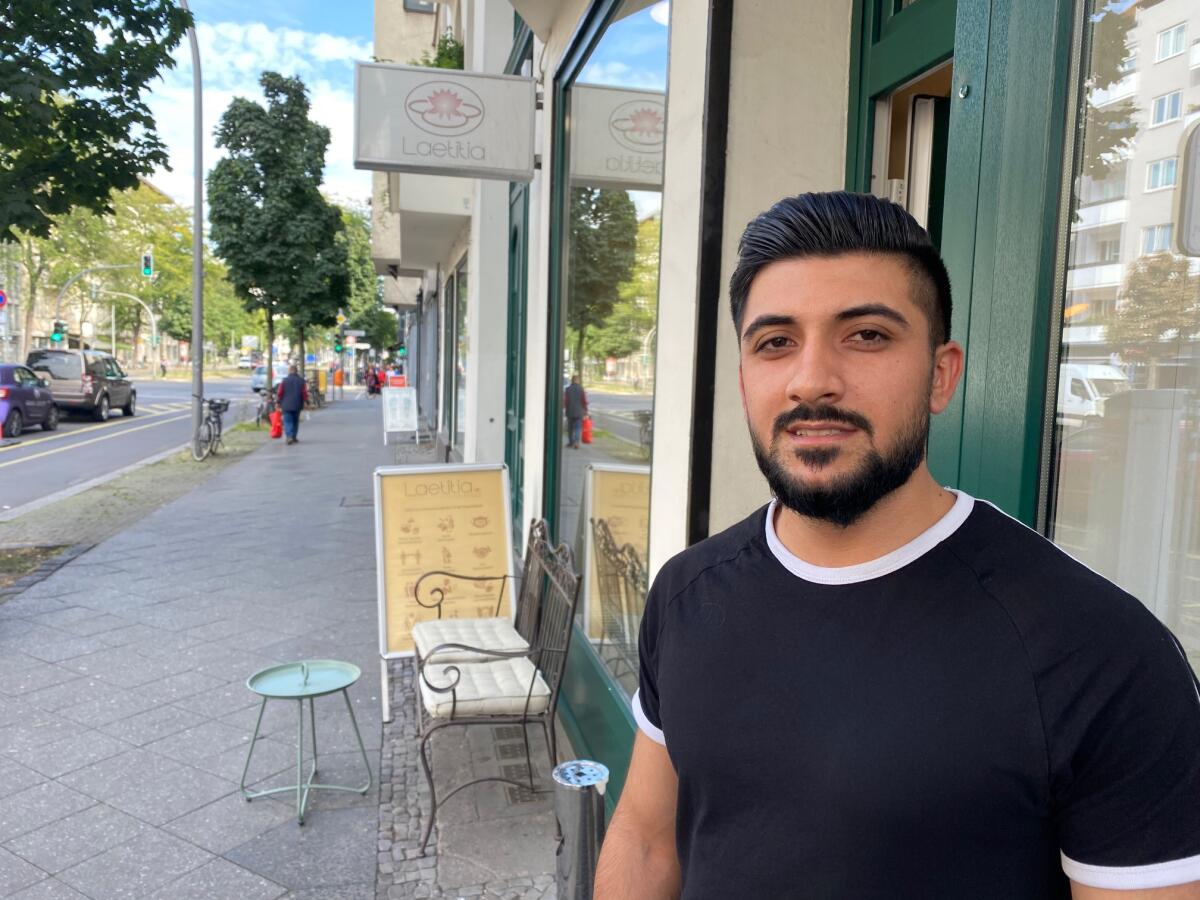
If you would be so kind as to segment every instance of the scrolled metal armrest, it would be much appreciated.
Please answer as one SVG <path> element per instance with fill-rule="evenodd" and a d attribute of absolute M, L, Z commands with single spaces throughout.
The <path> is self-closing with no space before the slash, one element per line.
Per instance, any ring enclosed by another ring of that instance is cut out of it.
<path fill-rule="evenodd" d="M 419 606 L 429 609 L 439 609 L 439 614 L 446 599 L 444 587 L 433 587 L 428 592 L 436 599 L 427 605 L 420 598 L 422 583 L 428 578 L 439 576 L 457 580 L 483 582 L 498 581 L 502 584 L 498 603 L 502 602 L 504 585 L 509 575 L 475 576 L 467 575 L 444 570 L 434 570 L 425 573 L 420 576 L 413 586 L 413 598 Z"/>
<path fill-rule="evenodd" d="M 436 657 L 439 652 L 445 650 L 459 650 L 468 652 L 487 659 L 458 660 L 454 662 L 469 664 L 491 660 L 512 659 L 530 656 L 531 650 L 502 651 L 458 643 L 444 643 L 434 647 L 426 656 L 421 665 L 422 672 L 426 665 L 437 662 Z"/>

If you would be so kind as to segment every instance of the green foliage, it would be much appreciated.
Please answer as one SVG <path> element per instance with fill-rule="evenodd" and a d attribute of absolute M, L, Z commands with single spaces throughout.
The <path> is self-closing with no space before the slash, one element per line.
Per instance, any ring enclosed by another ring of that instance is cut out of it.
<path fill-rule="evenodd" d="M 1191 274 L 1188 258 L 1170 253 L 1161 253 L 1142 257 L 1130 264 L 1116 313 L 1107 324 L 1105 338 L 1119 350 L 1122 357 L 1129 360 L 1150 361 L 1173 358 L 1180 353 L 1180 342 L 1193 340 L 1200 336 L 1200 275 Z"/>
<path fill-rule="evenodd" d="M 453 37 L 451 33 L 447 32 L 440 37 L 435 52 L 426 51 L 419 60 L 410 60 L 408 64 L 413 65 L 437 68 L 462 70 L 464 66 L 464 45 Z"/>
<path fill-rule="evenodd" d="M 587 345 L 589 355 L 598 358 L 614 357 L 619 358 L 640 352 L 645 345 L 645 339 L 656 323 L 658 288 L 661 218 L 651 216 L 638 224 L 635 262 L 628 280 L 618 286 L 618 299 L 610 315 L 592 332 Z"/>
<path fill-rule="evenodd" d="M 627 191 L 577 187 L 571 190 L 569 216 L 568 302 L 566 324 L 576 341 L 575 367 L 578 372 L 581 368 L 590 329 L 601 325 L 609 318 L 618 299 L 618 286 L 628 280 L 634 265 L 638 231 L 635 206 Z"/>
<path fill-rule="evenodd" d="M 171 53 L 190 23 L 190 16 L 168 0 L 19 0 L 5 3 L 0 14 L 0 240 L 18 242 L 18 229 L 35 238 L 49 238 L 54 218 L 81 206 L 97 212 L 109 212 L 112 191 L 136 188 L 139 177 L 168 162 L 165 147 L 154 130 L 154 119 L 141 97 L 147 83 L 173 64 Z"/>
<path fill-rule="evenodd" d="M 1125 159 L 1138 132 L 1137 118 L 1138 110 L 1131 98 L 1099 106 L 1091 102 L 1081 104 L 1080 112 L 1083 131 L 1082 174 L 1101 180 L 1108 176 L 1112 168 Z M 1121 70 L 1123 62 L 1130 54 L 1129 31 L 1135 23 L 1134 9 L 1124 13 L 1102 10 L 1092 22 L 1091 73 L 1087 83 L 1088 98 L 1097 91 L 1110 89 L 1126 75 Z M 1151 48 L 1143 48 L 1143 54 L 1147 56 Z"/>
<path fill-rule="evenodd" d="M 363 211 L 342 208 L 343 234 L 347 252 L 350 288 L 347 329 L 366 331 L 361 341 L 378 348 L 386 348 L 395 345 L 397 336 L 397 320 L 394 314 L 382 304 L 381 280 L 376 273 L 371 253 L 369 219 Z"/>
<path fill-rule="evenodd" d="M 272 332 L 274 314 L 285 314 L 302 337 L 305 330 L 333 324 L 338 308 L 346 302 L 350 292 L 346 243 L 338 238 L 343 227 L 340 209 L 326 201 L 319 189 L 329 137 L 328 129 L 310 120 L 308 95 L 301 80 L 265 71 L 260 78 L 268 106 L 242 98 L 233 99 L 216 129 L 216 142 L 229 153 L 214 167 L 208 176 L 211 236 L 228 268 L 233 286 L 248 311 L 263 310 L 268 314 L 268 332 Z"/>

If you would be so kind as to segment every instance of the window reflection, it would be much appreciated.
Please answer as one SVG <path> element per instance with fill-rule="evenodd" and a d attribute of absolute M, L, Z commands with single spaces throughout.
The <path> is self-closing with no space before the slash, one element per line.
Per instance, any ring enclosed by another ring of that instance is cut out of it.
<path fill-rule="evenodd" d="M 1090 59 L 1086 59 L 1078 128 L 1081 154 L 1074 176 L 1060 363 L 1057 374 L 1055 465 L 1049 526 L 1056 544 L 1135 595 L 1178 634 L 1194 667 L 1200 662 L 1200 292 L 1200 258 L 1185 253 L 1178 240 L 1176 191 L 1181 142 L 1200 113 L 1196 88 L 1200 66 L 1200 8 L 1188 0 L 1165 0 L 1156 4 L 1094 6 L 1085 18 Z"/>
<path fill-rule="evenodd" d="M 569 183 L 566 200 L 563 358 L 558 372 L 563 394 L 563 439 L 560 447 L 558 533 L 573 546 L 585 577 L 580 611 L 581 625 L 616 680 L 632 693 L 637 681 L 636 634 L 645 600 L 652 442 L 663 148 L 665 137 L 668 4 L 631 2 L 608 27 L 569 95 Z"/>

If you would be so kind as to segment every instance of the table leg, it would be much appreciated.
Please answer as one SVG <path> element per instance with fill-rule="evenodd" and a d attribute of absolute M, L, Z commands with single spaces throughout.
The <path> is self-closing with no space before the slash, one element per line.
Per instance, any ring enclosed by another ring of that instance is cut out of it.
<path fill-rule="evenodd" d="M 303 699 L 298 701 L 298 725 L 297 754 L 296 803 L 298 822 L 302 826 L 304 821 L 303 766 Z"/>
<path fill-rule="evenodd" d="M 240 790 L 248 803 L 252 798 L 246 793 L 245 782 L 253 752 L 258 738 L 262 720 L 265 709 L 267 698 L 264 697 L 260 706 L 260 710 L 258 715 L 254 732 L 249 748 L 247 757 L 240 783 Z"/>
<path fill-rule="evenodd" d="M 358 791 L 364 795 L 368 792 L 372 784 L 372 773 L 369 761 L 361 735 L 357 723 L 353 708 L 346 689 L 342 689 L 342 693 L 345 701 L 367 773 L 367 779 L 366 784 Z"/>
<path fill-rule="evenodd" d="M 310 725 L 311 731 L 313 756 L 312 771 L 309 779 L 316 777 L 317 773 L 317 746 L 315 724 L 315 719 L 314 700 L 310 696 L 309 701 Z"/>

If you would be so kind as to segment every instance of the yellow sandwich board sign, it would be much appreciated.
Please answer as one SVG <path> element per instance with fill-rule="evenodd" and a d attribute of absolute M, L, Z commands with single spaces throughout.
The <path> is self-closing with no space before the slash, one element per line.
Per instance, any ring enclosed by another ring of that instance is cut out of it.
<path fill-rule="evenodd" d="M 437 611 L 418 604 L 414 594 L 417 582 L 429 571 L 471 576 L 512 576 L 511 534 L 507 469 L 502 465 L 383 466 L 375 470 L 376 553 L 381 657 L 390 658 L 412 655 L 411 629 L 415 623 L 437 617 Z M 442 618 L 493 617 L 500 588 L 499 581 L 472 582 L 443 575 L 432 579 L 445 591 Z M 501 615 L 511 615 L 512 581 L 505 584 Z M 422 600 L 429 603 L 428 579 L 422 589 Z"/>
<path fill-rule="evenodd" d="M 582 526 L 585 531 L 585 555 L 583 594 L 584 620 L 588 637 L 594 640 L 600 639 L 603 627 L 600 581 L 597 574 L 597 554 L 590 523 L 592 519 L 605 520 L 617 546 L 631 544 L 645 565 L 649 538 L 648 522 L 650 503 L 650 467 L 596 463 L 588 466 L 585 484 L 585 516 Z"/>

